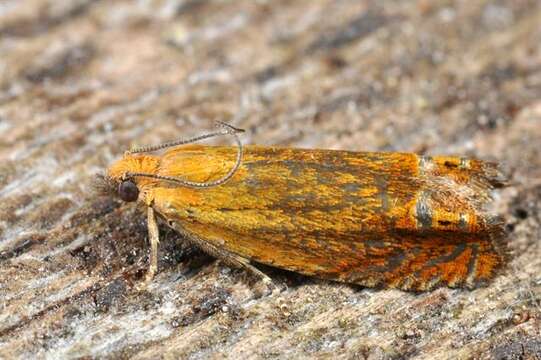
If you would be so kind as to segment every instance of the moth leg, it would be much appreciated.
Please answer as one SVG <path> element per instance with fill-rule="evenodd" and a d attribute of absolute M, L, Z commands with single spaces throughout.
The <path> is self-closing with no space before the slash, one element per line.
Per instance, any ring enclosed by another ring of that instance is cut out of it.
<path fill-rule="evenodd" d="M 248 259 L 243 258 L 231 253 L 225 252 L 216 257 L 227 265 L 232 267 L 244 269 L 251 273 L 253 275 L 257 277 L 261 280 L 266 284 L 274 284 L 271 278 L 263 272 L 252 265 Z"/>
<path fill-rule="evenodd" d="M 174 221 L 170 221 L 168 225 L 181 234 L 191 243 L 206 253 L 220 260 L 227 265 L 232 267 L 244 269 L 262 280 L 266 284 L 274 284 L 271 278 L 251 264 L 249 259 L 227 251 L 214 245 L 195 235 L 186 231 L 180 224 Z"/>
<path fill-rule="evenodd" d="M 153 278 L 157 271 L 158 265 L 158 254 L 159 236 L 159 232 L 156 219 L 153 208 L 149 205 L 147 212 L 147 223 L 149 239 L 151 247 L 150 260 L 149 268 L 146 275 L 144 283 L 146 284 L 150 282 Z"/>
<path fill-rule="evenodd" d="M 209 247 L 204 248 L 197 244 L 202 250 L 206 252 L 210 255 L 218 259 L 230 267 L 243 269 L 247 271 L 261 280 L 266 284 L 274 284 L 271 278 L 263 272 L 251 264 L 249 259 L 245 258 L 233 253 L 224 250 L 219 248 L 209 249 Z M 194 242 L 192 238 L 188 237 L 190 241 Z"/>

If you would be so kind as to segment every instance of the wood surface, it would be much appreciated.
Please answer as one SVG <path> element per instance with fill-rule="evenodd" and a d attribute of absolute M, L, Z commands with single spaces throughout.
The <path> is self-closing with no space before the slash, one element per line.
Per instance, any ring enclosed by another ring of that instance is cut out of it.
<path fill-rule="evenodd" d="M 405 359 L 541 359 L 541 26 L 540 1 L 312 1 L 125 0 L 105 1 L 5 0 L 0 3 L 0 358 L 223 359 Z M 159 273 L 145 291 L 136 290 L 147 269 L 148 252 L 145 209 L 94 194 L 93 179 L 131 147 L 195 135 L 209 129 L 215 119 L 248 130 L 242 139 L 249 144 L 365 151 L 396 151 L 472 157 L 505 163 L 512 185 L 497 193 L 491 210 L 505 219 L 511 256 L 508 266 L 486 287 L 470 290 L 442 288 L 424 293 L 369 289 L 263 268 L 283 289 L 269 296 L 258 281 L 241 270 L 231 269 L 185 244 L 181 236 L 161 225 Z"/>

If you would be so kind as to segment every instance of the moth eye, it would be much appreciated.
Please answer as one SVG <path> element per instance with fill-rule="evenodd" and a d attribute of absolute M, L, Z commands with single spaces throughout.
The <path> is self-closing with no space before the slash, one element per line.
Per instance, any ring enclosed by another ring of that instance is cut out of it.
<path fill-rule="evenodd" d="M 118 191 L 119 196 L 123 201 L 130 202 L 136 201 L 138 197 L 139 191 L 136 185 L 133 181 L 129 180 L 126 180 L 121 182 L 119 186 Z"/>

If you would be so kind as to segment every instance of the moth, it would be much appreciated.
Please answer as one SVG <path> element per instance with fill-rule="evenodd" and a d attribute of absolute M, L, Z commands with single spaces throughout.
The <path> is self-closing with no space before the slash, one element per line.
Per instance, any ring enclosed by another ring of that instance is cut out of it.
<path fill-rule="evenodd" d="M 219 130 L 190 139 L 132 149 L 108 168 L 105 179 L 123 201 L 143 203 L 147 209 L 148 231 L 151 248 L 147 282 L 157 273 L 159 235 L 157 217 L 182 235 L 186 240 L 229 265 L 245 269 L 268 281 L 268 277 L 255 266 L 259 263 L 320 278 L 370 287 L 391 288 L 414 291 L 425 291 L 440 286 L 473 288 L 487 283 L 506 262 L 507 253 L 502 220 L 487 210 L 492 190 L 505 185 L 505 180 L 496 163 L 451 156 L 422 156 L 412 153 L 384 152 L 363 152 L 279 147 L 243 146 L 238 136 L 243 130 L 221 123 Z M 191 143 L 221 135 L 233 136 L 237 146 L 205 146 Z M 159 150 L 166 150 L 161 154 L 148 154 Z"/>

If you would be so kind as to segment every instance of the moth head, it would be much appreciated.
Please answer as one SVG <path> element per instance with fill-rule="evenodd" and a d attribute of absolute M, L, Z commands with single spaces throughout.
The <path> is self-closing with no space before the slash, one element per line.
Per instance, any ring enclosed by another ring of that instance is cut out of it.
<path fill-rule="evenodd" d="M 137 200 L 139 196 L 139 188 L 132 178 L 123 178 L 125 179 L 111 177 L 107 174 L 97 174 L 93 186 L 94 190 L 98 195 L 105 196 L 110 196 L 117 197 L 126 202 L 133 202 Z"/>
<path fill-rule="evenodd" d="M 126 202 L 133 202 L 139 200 L 139 193 L 147 186 L 156 180 L 129 175 L 132 173 L 147 173 L 152 174 L 157 171 L 158 163 L 158 159 L 152 156 L 125 154 L 123 158 L 119 159 L 108 168 L 105 174 L 98 177 L 99 188 L 101 188 L 101 193 L 114 196 Z"/>
<path fill-rule="evenodd" d="M 128 178 L 128 179 L 121 180 L 118 186 L 118 188 L 117 193 L 121 200 L 125 201 L 126 202 L 132 202 L 137 200 L 139 195 L 139 190 L 137 186 L 133 180 Z"/>

